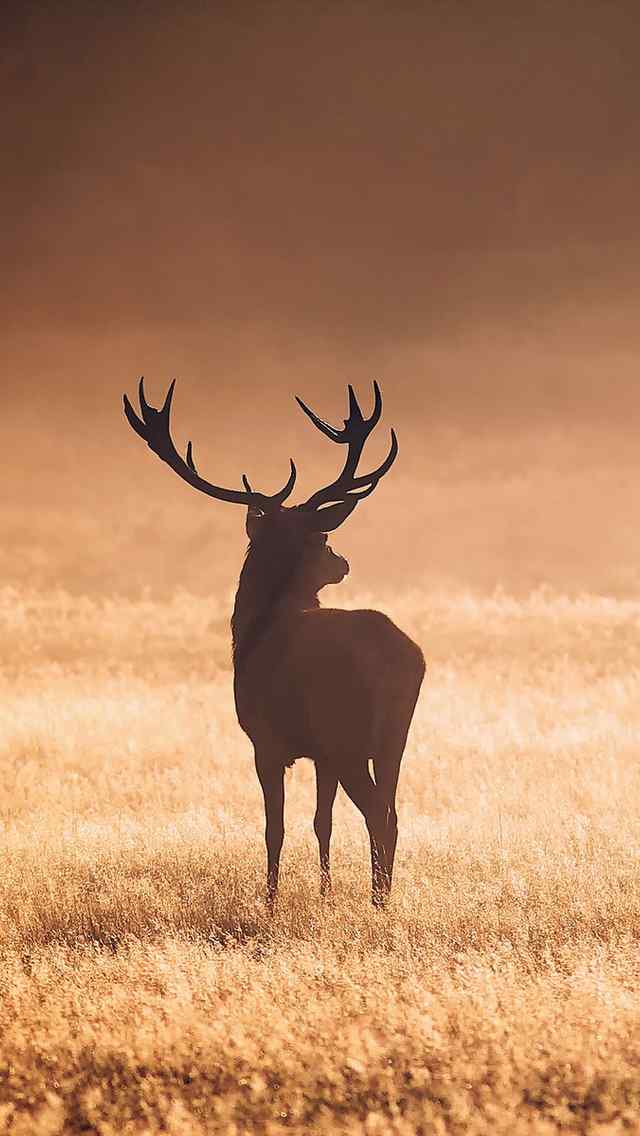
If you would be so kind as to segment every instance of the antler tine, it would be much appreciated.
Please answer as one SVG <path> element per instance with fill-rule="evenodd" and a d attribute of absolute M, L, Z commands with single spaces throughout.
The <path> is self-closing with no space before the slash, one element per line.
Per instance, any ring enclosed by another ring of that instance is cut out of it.
<path fill-rule="evenodd" d="M 138 392 L 139 394 L 139 401 L 144 422 L 149 423 L 157 412 L 155 409 L 148 404 L 145 396 L 144 385 L 144 376 L 140 376 Z M 166 410 L 168 400 L 170 410 L 171 401 L 175 384 L 175 380 L 172 381 L 166 395 L 162 410 Z"/>
<path fill-rule="evenodd" d="M 299 405 L 321 431 L 333 441 L 348 445 L 348 451 L 343 470 L 335 481 L 314 493 L 302 507 L 306 509 L 314 509 L 322 505 L 351 498 L 359 499 L 371 493 L 394 462 L 398 452 L 398 445 L 395 431 L 391 430 L 391 445 L 388 455 L 378 468 L 371 473 L 355 477 L 357 466 L 367 439 L 380 419 L 382 411 L 382 397 L 378 383 L 374 379 L 374 407 L 369 418 L 364 418 L 352 385 L 348 385 L 349 415 L 344 421 L 344 428 L 340 430 L 323 421 L 298 398 Z"/>
<path fill-rule="evenodd" d="M 382 401 L 380 389 L 378 383 L 374 380 L 373 384 L 374 392 L 374 408 L 369 418 L 364 418 L 352 385 L 348 384 L 349 408 L 349 414 L 342 429 L 335 428 L 322 419 L 296 395 L 296 400 L 301 408 L 319 430 L 334 441 L 342 443 L 347 443 L 363 431 L 365 439 L 380 419 L 382 408 Z"/>
<path fill-rule="evenodd" d="M 295 397 L 300 407 L 318 429 L 332 440 L 338 442 L 345 440 L 341 436 L 344 432 L 333 427 L 323 420 L 296 395 Z"/>
<path fill-rule="evenodd" d="M 125 416 L 133 429 L 161 459 L 165 462 L 184 480 L 193 487 L 213 498 L 259 509 L 264 512 L 269 512 L 279 507 L 292 491 L 296 480 L 296 467 L 291 459 L 291 471 L 287 482 L 283 488 L 271 496 L 252 491 L 245 479 L 245 490 L 233 490 L 213 485 L 200 476 L 193 461 L 192 442 L 188 442 L 185 459 L 178 452 L 171 437 L 170 428 L 171 407 L 175 386 L 175 378 L 170 384 L 162 407 L 158 410 L 147 402 L 144 389 L 144 381 L 141 376 L 139 387 L 140 417 L 133 408 L 126 394 L 123 396 Z"/>

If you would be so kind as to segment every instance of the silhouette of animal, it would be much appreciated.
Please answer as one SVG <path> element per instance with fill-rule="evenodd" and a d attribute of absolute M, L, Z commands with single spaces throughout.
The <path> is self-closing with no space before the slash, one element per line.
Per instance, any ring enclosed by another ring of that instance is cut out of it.
<path fill-rule="evenodd" d="M 381 417 L 382 401 L 378 384 L 374 383 L 375 404 L 370 418 L 364 418 L 351 385 L 349 389 L 349 414 L 342 429 L 333 428 L 298 399 L 300 407 L 322 433 L 348 450 L 340 476 L 294 508 L 283 505 L 293 489 L 297 471 L 293 462 L 286 486 L 271 496 L 254 491 L 243 474 L 243 490 L 226 489 L 206 482 L 196 470 L 190 441 L 183 459 L 170 437 L 170 415 L 175 379 L 160 410 L 147 404 L 142 378 L 139 385 L 140 417 L 124 395 L 124 412 L 133 429 L 163 461 L 191 486 L 217 499 L 245 506 L 249 544 L 239 581 L 231 624 L 233 648 L 235 704 L 239 723 L 254 745 L 256 771 L 263 792 L 266 819 L 267 903 L 273 907 L 278 885 L 280 855 L 284 836 L 284 772 L 301 755 L 314 760 L 318 796 L 314 824 L 319 846 L 321 893 L 330 890 L 330 845 L 333 804 L 339 783 L 362 814 L 370 836 L 373 903 L 383 905 L 391 887 L 398 828 L 395 803 L 400 764 L 426 665 L 419 647 L 384 615 L 374 610 L 344 610 L 320 607 L 318 593 L 325 585 L 340 583 L 350 570 L 347 561 L 330 548 L 326 535 L 345 521 L 362 499 L 372 493 L 394 462 L 399 448 L 393 429 L 388 457 L 372 473 L 356 474 L 365 441 Z"/>

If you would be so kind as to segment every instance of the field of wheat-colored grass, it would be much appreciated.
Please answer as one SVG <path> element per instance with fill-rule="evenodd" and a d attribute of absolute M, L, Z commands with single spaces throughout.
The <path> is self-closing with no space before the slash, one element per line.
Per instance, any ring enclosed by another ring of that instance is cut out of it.
<path fill-rule="evenodd" d="M 337 800 L 333 844 L 334 897 L 321 903 L 313 832 L 314 780 L 310 762 L 299 762 L 287 777 L 287 829 L 279 904 L 273 920 L 265 912 L 262 802 L 247 741 L 234 721 L 227 631 L 228 603 L 177 595 L 169 602 L 82 599 L 7 589 L 1 593 L 0 874 L 0 1132 L 30 1133 L 420 1133 L 623 1132 L 640 1128 L 640 602 L 596 597 L 569 599 L 542 590 L 526 599 L 418 594 L 380 603 L 423 647 L 429 666 L 406 754 L 399 792 L 400 839 L 393 898 L 386 912 L 374 912 L 369 903 L 368 843 L 362 819 L 343 795 Z"/>

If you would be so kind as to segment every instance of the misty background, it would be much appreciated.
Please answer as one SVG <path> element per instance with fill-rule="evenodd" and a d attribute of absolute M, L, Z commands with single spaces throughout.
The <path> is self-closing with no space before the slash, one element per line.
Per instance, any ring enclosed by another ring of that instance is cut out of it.
<path fill-rule="evenodd" d="M 347 3 L 9 4 L 2 15 L 2 118 L 6 166 L 2 181 L 2 445 L 0 583 L 96 592 L 232 591 L 245 544 L 243 511 L 196 494 L 146 449 L 121 416 L 121 396 L 143 373 L 152 402 L 177 375 L 173 434 L 180 448 L 192 437 L 199 468 L 213 482 L 239 487 L 241 474 L 269 493 L 285 481 L 290 455 L 299 469 L 296 501 L 333 478 L 343 453 L 312 429 L 292 400 L 296 393 L 338 425 L 346 412 L 346 383 L 353 382 L 365 407 L 378 378 L 386 410 L 363 464 L 378 462 L 386 451 L 390 424 L 399 432 L 400 456 L 392 472 L 332 540 L 351 561 L 353 589 L 465 587 L 525 591 L 544 583 L 571 592 L 640 593 L 638 387 L 640 23 L 633 3 L 434 3 Z"/>

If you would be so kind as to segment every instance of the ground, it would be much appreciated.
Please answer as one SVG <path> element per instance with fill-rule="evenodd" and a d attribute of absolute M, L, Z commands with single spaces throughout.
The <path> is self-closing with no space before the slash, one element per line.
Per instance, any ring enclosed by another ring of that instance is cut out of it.
<path fill-rule="evenodd" d="M 287 828 L 279 906 L 272 920 L 263 907 L 263 815 L 249 745 L 234 721 L 226 621 L 230 602 L 177 595 L 170 601 L 91 600 L 8 589 L 0 593 L 2 641 L 0 803 L 3 867 L 0 883 L 0 1132 L 26 1133 L 398 1133 L 624 1132 L 640 1130 L 640 620 L 640 601 L 588 596 L 570 599 L 544 590 L 525 597 L 426 594 L 372 598 L 421 643 L 429 666 L 403 766 L 399 795 L 400 836 L 394 897 L 384 913 L 369 906 L 368 843 L 362 821 L 345 797 L 338 797 L 334 830 L 334 898 L 321 902 L 313 829 L 313 770 L 301 761 L 287 777 Z"/>

